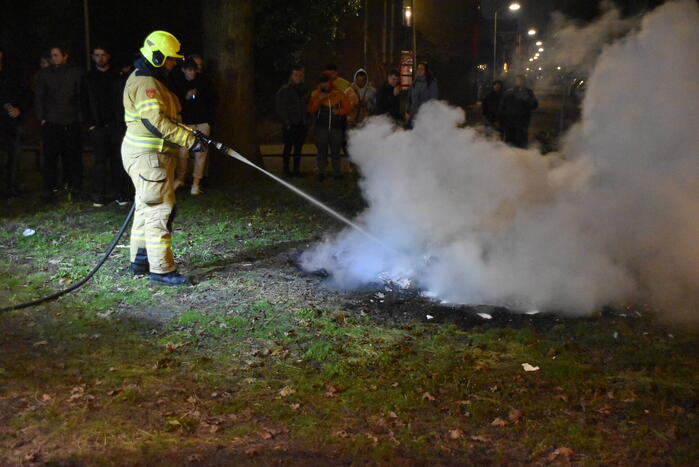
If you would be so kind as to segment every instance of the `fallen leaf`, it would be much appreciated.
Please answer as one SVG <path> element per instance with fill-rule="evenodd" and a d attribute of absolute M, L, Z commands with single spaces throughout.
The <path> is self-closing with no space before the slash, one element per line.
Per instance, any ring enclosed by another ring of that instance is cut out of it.
<path fill-rule="evenodd" d="M 52 400 L 52 396 L 48 394 L 43 394 L 41 397 L 41 401 L 43 402 L 47 402 L 51 400 Z"/>
<path fill-rule="evenodd" d="M 339 393 L 344 392 L 346 388 L 343 387 L 331 382 L 325 383 L 325 387 L 327 391 L 327 393 L 331 394 L 335 394 Z"/>
<path fill-rule="evenodd" d="M 426 399 L 431 401 L 435 401 L 436 399 L 435 397 L 428 392 L 426 392 L 422 394 L 422 399 Z"/>
<path fill-rule="evenodd" d="M 348 438 L 349 436 L 349 434 L 344 430 L 340 430 L 334 433 L 335 438 L 336 437 L 341 438 Z"/>
<path fill-rule="evenodd" d="M 486 443 L 491 443 L 491 440 L 488 438 L 484 436 L 478 435 L 474 435 L 476 436 L 471 436 L 471 440 Z"/>
<path fill-rule="evenodd" d="M 463 438 L 464 434 L 464 432 L 460 429 L 451 429 L 453 430 L 449 430 L 448 435 L 449 439 L 456 440 Z"/>
<path fill-rule="evenodd" d="M 523 363 L 521 364 L 522 366 L 524 371 L 527 372 L 539 371 L 540 369 L 540 367 L 536 366 L 532 366 L 531 364 L 527 363 Z"/>
<path fill-rule="evenodd" d="M 263 439 L 268 440 L 273 438 L 274 437 L 273 433 L 268 430 L 264 429 L 261 429 L 260 431 L 260 435 Z"/>
<path fill-rule="evenodd" d="M 521 418 L 523 414 L 521 410 L 517 409 L 512 409 L 508 414 L 508 418 L 511 422 L 515 422 Z"/>
<path fill-rule="evenodd" d="M 371 433 L 366 433 L 366 437 L 371 440 L 374 444 L 378 443 L 379 439 L 377 436 Z"/>
<path fill-rule="evenodd" d="M 203 457 L 199 454 L 193 454 L 189 456 L 188 456 L 187 460 L 191 463 L 199 462 L 203 461 Z"/>
<path fill-rule="evenodd" d="M 500 427 L 502 427 L 508 425 L 509 423 L 508 421 L 500 417 L 498 417 L 491 422 L 491 426 Z"/>
<path fill-rule="evenodd" d="M 548 457 L 547 455 L 547 460 L 551 462 L 560 456 L 567 458 L 565 459 L 570 459 L 570 458 L 574 453 L 575 452 L 571 449 L 566 447 L 561 447 L 554 450 Z"/>
<path fill-rule="evenodd" d="M 166 351 L 170 353 L 173 352 L 186 344 L 182 343 L 176 343 L 168 342 L 166 345 Z"/>
<path fill-rule="evenodd" d="M 258 455 L 260 451 L 259 452 L 259 448 L 255 447 L 250 447 L 244 451 L 245 454 L 252 457 Z"/>
<path fill-rule="evenodd" d="M 38 461 L 40 457 L 40 453 L 36 452 L 29 452 L 24 455 L 24 460 L 28 462 L 36 462 Z"/>
<path fill-rule="evenodd" d="M 295 391 L 292 387 L 288 386 L 286 386 L 279 391 L 279 395 L 282 397 L 286 397 L 295 393 Z"/>
<path fill-rule="evenodd" d="M 290 404 L 289 407 L 294 411 L 295 411 L 299 410 L 300 406 L 300 403 L 293 403 L 295 404 Z"/>
<path fill-rule="evenodd" d="M 388 411 L 388 416 L 391 418 L 395 419 L 398 418 L 397 414 L 395 412 L 391 411 L 389 413 Z"/>
<path fill-rule="evenodd" d="M 43 341 L 38 341 L 33 344 L 34 348 L 35 347 L 41 346 L 48 345 L 48 342 L 45 340 L 41 340 Z"/>

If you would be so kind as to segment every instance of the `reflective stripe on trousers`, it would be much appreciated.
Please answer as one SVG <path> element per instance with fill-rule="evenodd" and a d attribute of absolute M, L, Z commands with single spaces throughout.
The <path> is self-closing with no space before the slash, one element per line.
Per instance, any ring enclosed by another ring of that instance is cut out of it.
<path fill-rule="evenodd" d="M 135 187 L 135 200 L 136 206 L 131 234 L 131 262 L 135 260 L 139 248 L 146 248 L 151 272 L 164 273 L 174 271 L 176 267 L 171 246 L 172 237 L 171 233 L 175 202 L 173 187 L 174 172 L 176 163 L 176 153 L 163 153 L 132 145 L 125 139 L 122 145 L 122 162 Z"/>

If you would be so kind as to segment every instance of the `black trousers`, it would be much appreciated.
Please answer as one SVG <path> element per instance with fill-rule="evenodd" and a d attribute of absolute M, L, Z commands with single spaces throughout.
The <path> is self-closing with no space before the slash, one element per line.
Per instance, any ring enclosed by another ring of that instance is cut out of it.
<path fill-rule="evenodd" d="M 317 161 L 318 175 L 324 174 L 327 165 L 328 149 L 330 149 L 331 161 L 334 175 L 341 175 L 341 171 L 340 152 L 342 147 L 345 131 L 340 128 L 334 128 L 328 129 L 327 126 L 321 125 L 315 127 L 315 142 L 318 150 Z"/>
<path fill-rule="evenodd" d="M 284 147 L 283 152 L 283 167 L 285 173 L 289 173 L 290 161 L 292 149 L 294 154 L 293 159 L 293 171 L 297 174 L 300 170 L 300 164 L 303 145 L 307 134 L 308 128 L 305 124 L 296 124 L 288 127 L 284 127 L 283 136 Z"/>
<path fill-rule="evenodd" d="M 121 157 L 121 145 L 124 133 L 121 129 L 114 127 L 105 126 L 101 127 L 97 127 L 89 131 L 90 137 L 94 146 L 95 162 L 93 177 L 93 193 L 96 200 L 101 200 L 105 198 L 108 193 L 113 193 L 117 199 L 125 199 L 127 189 L 127 182 L 130 182 L 124 169 Z"/>
<path fill-rule="evenodd" d="M 526 149 L 528 146 L 528 124 L 512 124 L 506 123 L 502 125 L 503 141 L 516 147 Z"/>
<path fill-rule="evenodd" d="M 82 157 L 81 130 L 80 125 L 76 123 L 65 125 L 47 122 L 42 125 L 42 138 L 44 155 L 43 178 L 45 191 L 49 192 L 58 188 L 58 162 L 60 158 L 63 178 L 69 191 L 78 192 L 82 191 L 83 168 Z"/>
<path fill-rule="evenodd" d="M 19 152 L 19 142 L 20 134 L 18 125 L 11 124 L 9 125 L 0 125 L 0 192 L 4 195 L 12 195 L 17 194 L 18 188 Z"/>

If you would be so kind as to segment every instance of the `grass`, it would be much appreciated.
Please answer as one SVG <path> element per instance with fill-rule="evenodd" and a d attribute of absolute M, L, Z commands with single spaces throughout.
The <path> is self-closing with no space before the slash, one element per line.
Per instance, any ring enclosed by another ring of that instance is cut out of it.
<path fill-rule="evenodd" d="M 698 456 L 699 349 L 696 330 L 669 329 L 646 315 L 631 318 L 607 313 L 584 319 L 559 321 L 545 316 L 514 324 L 496 320 L 475 326 L 424 323 L 414 319 L 398 323 L 385 318 L 360 294 L 320 293 L 321 285 L 286 266 L 285 252 L 311 243 L 337 225 L 274 187 L 263 187 L 246 197 L 214 193 L 182 200 L 174 241 L 179 260 L 197 277 L 197 286 L 161 290 L 128 275 L 128 250 L 120 248 L 89 285 L 55 303 L 0 316 L 0 463 L 13 465 L 35 457 L 49 463 L 181 465 L 191 462 L 262 465 L 286 458 L 299 465 L 357 463 L 414 464 L 462 462 L 478 465 L 546 463 L 560 446 L 572 449 L 570 460 L 579 465 L 690 465 Z M 44 211 L 31 210 L 3 218 L 0 235 L 0 305 L 35 298 L 78 278 L 93 265 L 126 213 L 121 209 L 93 210 L 86 205 L 66 202 Z M 346 211 L 361 209 L 361 202 L 349 195 L 337 198 Z M 40 226 L 33 237 L 20 236 L 26 226 Z M 524 372 L 524 362 L 541 367 L 537 372 Z"/>

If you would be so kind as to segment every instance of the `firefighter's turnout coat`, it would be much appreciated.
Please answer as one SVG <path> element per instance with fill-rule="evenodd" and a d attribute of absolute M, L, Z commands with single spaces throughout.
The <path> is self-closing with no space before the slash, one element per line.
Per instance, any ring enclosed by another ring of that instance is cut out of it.
<path fill-rule="evenodd" d="M 178 126 L 174 121 L 180 121 L 181 106 L 176 96 L 165 84 L 164 71 L 151 66 L 142 58 L 136 62 L 136 68 L 126 81 L 123 98 L 127 128 L 122 145 L 122 158 L 124 167 L 134 184 L 136 208 L 131 233 L 131 262 L 135 261 L 140 248 L 146 250 L 151 272 L 162 274 L 177 270 L 171 247 L 171 232 L 175 201 L 173 186 L 178 147 L 192 147 L 196 138 L 186 130 Z"/>

